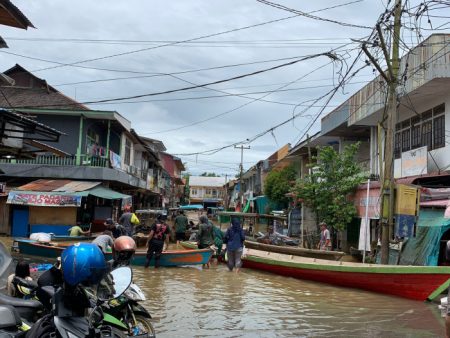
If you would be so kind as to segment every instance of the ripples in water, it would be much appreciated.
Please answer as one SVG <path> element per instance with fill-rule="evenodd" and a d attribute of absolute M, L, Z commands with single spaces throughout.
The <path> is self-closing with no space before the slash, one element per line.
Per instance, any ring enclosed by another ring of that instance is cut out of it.
<path fill-rule="evenodd" d="M 244 269 L 241 274 L 229 273 L 225 266 L 220 265 L 207 270 L 189 267 L 184 268 L 134 269 L 135 281 L 140 285 L 147 297 L 145 306 L 151 311 L 158 337 L 405 337 L 442 337 L 444 332 L 443 321 L 440 317 L 436 305 L 413 301 L 356 290 L 336 287 Z"/>

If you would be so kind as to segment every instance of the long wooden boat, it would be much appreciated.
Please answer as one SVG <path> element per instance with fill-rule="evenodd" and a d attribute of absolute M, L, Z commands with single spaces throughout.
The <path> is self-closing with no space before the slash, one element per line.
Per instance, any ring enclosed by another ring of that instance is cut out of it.
<path fill-rule="evenodd" d="M 261 243 L 255 241 L 251 241 L 245 240 L 244 244 L 246 248 L 260 250 L 277 253 L 287 254 L 291 255 L 307 257 L 323 259 L 330 260 L 340 260 L 345 254 L 344 252 L 336 251 L 327 251 L 311 249 L 304 248 L 292 246 L 280 246 Z"/>
<path fill-rule="evenodd" d="M 243 267 L 261 270 L 281 275 L 331 284 L 335 286 L 341 286 L 355 288 L 422 301 L 435 299 L 450 285 L 450 267 L 440 266 L 406 266 L 370 264 L 325 260 L 269 252 L 252 249 L 248 249 L 243 259 Z"/>
<path fill-rule="evenodd" d="M 195 250 L 168 250 L 162 253 L 160 261 L 160 266 L 178 266 L 191 265 L 206 264 L 210 259 L 213 251 L 207 249 Z M 59 257 L 64 249 L 72 243 L 61 242 L 41 243 L 33 240 L 25 239 L 19 239 L 17 240 L 19 252 L 22 254 L 50 258 L 55 258 Z M 142 250 L 138 250 L 135 254 L 131 263 L 132 265 L 139 266 L 144 266 L 146 258 L 146 251 Z M 112 253 L 107 253 L 105 256 L 106 260 L 112 259 Z M 154 257 L 149 265 L 154 266 Z"/>
<path fill-rule="evenodd" d="M 265 244 L 253 241 L 245 241 L 244 244 L 246 248 L 260 250 L 277 253 L 282 253 L 291 255 L 307 257 L 323 259 L 328 260 L 340 260 L 345 254 L 344 252 L 334 251 L 325 251 L 309 249 L 287 246 L 280 246 Z M 197 242 L 181 241 L 180 244 L 183 248 L 188 249 L 197 249 Z"/>

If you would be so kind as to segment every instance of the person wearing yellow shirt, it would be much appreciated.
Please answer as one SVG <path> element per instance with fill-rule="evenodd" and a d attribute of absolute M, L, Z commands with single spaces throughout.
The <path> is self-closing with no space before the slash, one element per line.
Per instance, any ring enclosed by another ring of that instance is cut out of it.
<path fill-rule="evenodd" d="M 71 237 L 82 236 L 86 236 L 90 234 L 90 231 L 83 231 L 83 230 L 77 223 L 77 225 L 70 228 L 69 231 L 69 236 Z"/>

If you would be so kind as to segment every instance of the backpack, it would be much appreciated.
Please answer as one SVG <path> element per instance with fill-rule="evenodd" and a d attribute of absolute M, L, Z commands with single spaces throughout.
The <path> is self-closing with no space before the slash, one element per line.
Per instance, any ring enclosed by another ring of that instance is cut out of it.
<path fill-rule="evenodd" d="M 165 224 L 156 224 L 156 229 L 153 238 L 159 240 L 164 240 L 166 231 L 167 229 L 167 225 Z"/>

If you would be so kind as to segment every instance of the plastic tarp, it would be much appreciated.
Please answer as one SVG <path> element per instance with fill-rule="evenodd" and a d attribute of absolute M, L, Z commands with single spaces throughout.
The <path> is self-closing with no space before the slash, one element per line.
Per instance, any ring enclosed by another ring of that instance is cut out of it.
<path fill-rule="evenodd" d="M 83 193 L 95 196 L 100 198 L 113 200 L 114 199 L 127 199 L 131 197 L 131 196 L 123 194 L 101 186 L 98 186 L 86 191 L 81 192 Z"/>
<path fill-rule="evenodd" d="M 436 266 L 438 262 L 440 246 L 440 240 L 442 236 L 450 227 L 450 219 L 444 219 L 444 209 L 420 209 L 416 234 L 416 237 L 409 238 L 406 242 L 401 253 L 399 263 L 401 265 L 413 265 Z"/>
<path fill-rule="evenodd" d="M 255 201 L 257 213 L 260 214 L 265 214 L 267 213 L 268 205 L 268 200 L 266 196 L 259 196 L 255 198 L 256 202 Z"/>
<path fill-rule="evenodd" d="M 197 204 L 193 204 L 191 205 L 184 205 L 179 207 L 179 209 L 184 210 L 194 210 L 203 209 L 203 205 Z"/>

